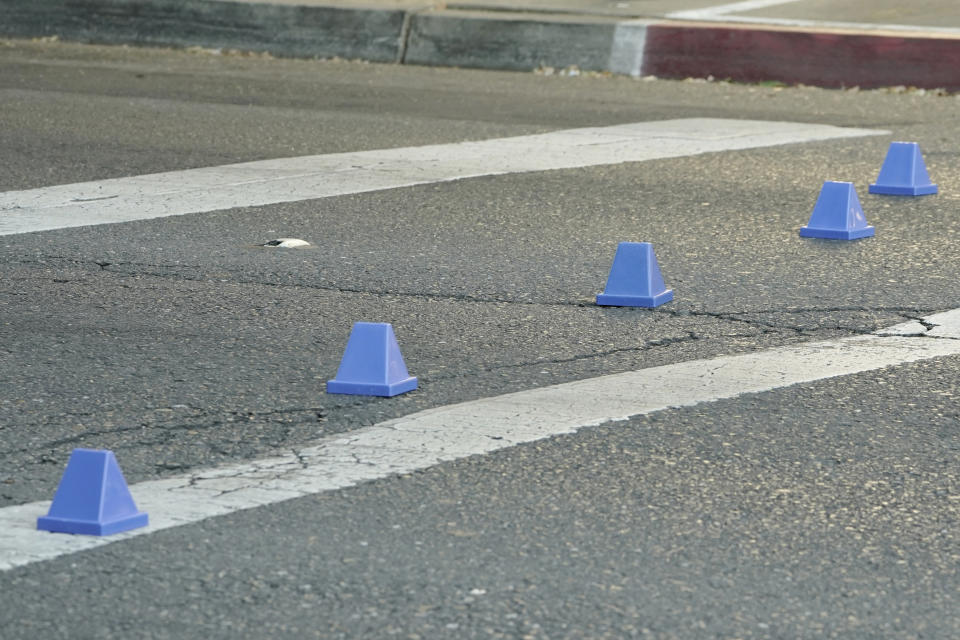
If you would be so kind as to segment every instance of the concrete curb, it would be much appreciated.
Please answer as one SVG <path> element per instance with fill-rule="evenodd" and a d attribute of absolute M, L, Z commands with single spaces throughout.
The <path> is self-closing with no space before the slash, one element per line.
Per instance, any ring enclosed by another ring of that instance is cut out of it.
<path fill-rule="evenodd" d="M 18 37 L 58 36 L 63 39 L 94 43 L 187 46 L 262 51 L 289 57 L 338 57 L 410 64 L 528 71 L 541 66 L 677 78 L 710 76 L 744 82 L 775 81 L 830 87 L 909 86 L 960 90 L 960 38 L 942 34 L 829 30 L 733 24 L 632 20 L 603 16 L 450 10 L 368 9 L 223 0 L 5 0 L 0 6 L 0 35 Z"/>
<path fill-rule="evenodd" d="M 56 36 L 68 40 L 92 43 L 167 46 L 194 46 L 267 52 L 286 57 L 336 57 L 357 58 L 380 62 L 395 62 L 401 59 L 407 13 L 402 10 L 370 10 L 308 5 L 199 0 L 4 0 L 0 4 L 0 35 L 16 37 L 35 37 Z"/>
<path fill-rule="evenodd" d="M 439 10 L 413 15 L 404 61 L 411 64 L 428 65 L 442 65 L 493 69 L 530 70 L 539 66 L 565 67 L 575 65 L 585 69 L 607 70 L 612 34 L 616 26 L 616 20 L 607 19 L 585 20 L 581 17 L 530 16 L 512 13 Z"/>
<path fill-rule="evenodd" d="M 936 35 L 796 29 L 720 24 L 659 23 L 648 28 L 642 73 L 666 77 L 711 76 L 746 82 L 777 80 L 791 84 L 800 83 L 824 87 L 859 87 L 906 86 L 960 90 L 960 38 Z"/>

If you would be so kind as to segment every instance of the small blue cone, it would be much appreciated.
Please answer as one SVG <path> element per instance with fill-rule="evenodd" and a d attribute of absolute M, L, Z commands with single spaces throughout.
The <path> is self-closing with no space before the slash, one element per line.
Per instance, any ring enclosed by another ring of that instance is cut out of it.
<path fill-rule="evenodd" d="M 872 236 L 876 233 L 873 226 L 868 225 L 853 184 L 849 182 L 826 181 L 822 188 L 807 226 L 802 227 L 799 233 L 801 237 L 849 240 Z"/>
<path fill-rule="evenodd" d="M 354 325 L 335 378 L 327 382 L 326 393 L 381 396 L 390 397 L 416 389 L 418 385 L 417 378 L 409 375 L 391 325 L 387 323 L 374 323 L 358 322 Z"/>
<path fill-rule="evenodd" d="M 892 142 L 889 148 L 876 183 L 869 185 L 869 193 L 874 194 L 914 196 L 934 194 L 938 193 L 938 186 L 931 182 L 918 144 L 911 142 Z"/>
<path fill-rule="evenodd" d="M 673 299 L 673 290 L 666 289 L 651 243 L 647 242 L 621 242 L 618 246 L 604 292 L 598 295 L 596 301 L 597 305 L 611 306 L 656 307 Z"/>
<path fill-rule="evenodd" d="M 47 515 L 38 518 L 37 529 L 53 532 L 104 536 L 148 525 L 148 514 L 138 511 L 113 453 L 108 450 L 94 450 L 78 448 L 73 450 Z"/>

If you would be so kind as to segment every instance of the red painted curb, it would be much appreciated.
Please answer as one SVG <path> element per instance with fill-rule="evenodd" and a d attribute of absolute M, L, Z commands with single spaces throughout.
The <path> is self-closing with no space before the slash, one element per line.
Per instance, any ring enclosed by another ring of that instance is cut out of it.
<path fill-rule="evenodd" d="M 859 86 L 864 88 L 899 85 L 960 90 L 960 39 L 949 38 L 833 32 L 742 28 L 727 26 L 693 26 L 669 24 L 653 24 L 647 28 L 642 74 L 668 78 L 707 77 L 748 82 L 779 81 L 828 87 Z"/>

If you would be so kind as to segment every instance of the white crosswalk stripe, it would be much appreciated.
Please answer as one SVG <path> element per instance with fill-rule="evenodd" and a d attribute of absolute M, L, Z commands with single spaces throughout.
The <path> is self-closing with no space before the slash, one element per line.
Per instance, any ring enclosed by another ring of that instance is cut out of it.
<path fill-rule="evenodd" d="M 680 119 L 558 131 L 550 133 L 480 141 L 277 159 L 0 193 L 0 235 L 122 222 L 305 200 L 483 176 L 584 167 L 823 140 L 886 134 L 886 131 L 789 122 L 710 119 Z"/>
<path fill-rule="evenodd" d="M 683 407 L 939 357 L 960 355 L 960 308 L 924 319 L 927 324 L 910 322 L 870 335 L 783 347 L 762 352 L 675 364 L 579 381 L 437 408 L 324 439 L 312 446 L 284 456 L 194 472 L 186 475 L 136 484 L 130 488 L 140 509 L 148 512 L 152 523 L 147 527 L 107 537 L 76 536 L 36 531 L 36 518 L 45 514 L 50 502 L 38 502 L 0 509 L 0 571 L 231 513 L 426 468 L 445 462 L 509 447 L 673 407 Z"/>

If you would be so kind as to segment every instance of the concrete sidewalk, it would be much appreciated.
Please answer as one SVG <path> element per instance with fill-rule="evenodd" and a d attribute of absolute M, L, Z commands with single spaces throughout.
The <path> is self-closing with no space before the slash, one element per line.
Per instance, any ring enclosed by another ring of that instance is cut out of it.
<path fill-rule="evenodd" d="M 960 90 L 960 6 L 953 0 L 916 0 L 905 7 L 902 0 L 755 0 L 719 5 L 716 0 L 522 0 L 464 0 L 438 4 L 413 0 L 371 0 L 360 3 L 341 0 L 6 0 L 0 6 L 0 36 L 21 37 L 57 36 L 64 39 L 98 43 L 204 47 L 268 52 L 280 56 L 361 58 L 369 61 L 498 69 L 529 70 L 541 67 L 568 68 L 671 78 L 710 77 L 748 82 L 775 81 L 831 87 L 909 86 Z"/>

